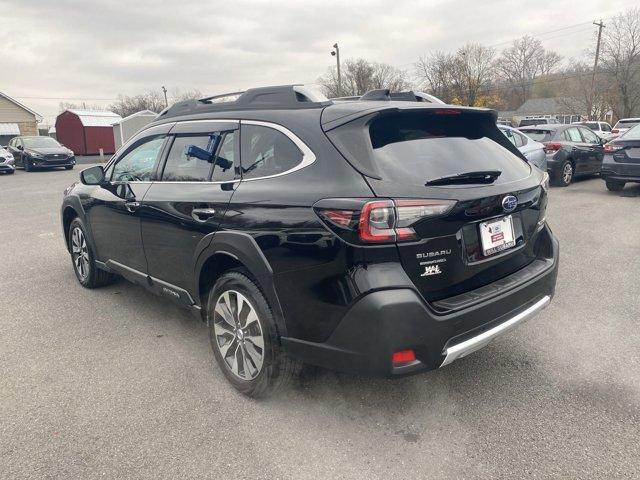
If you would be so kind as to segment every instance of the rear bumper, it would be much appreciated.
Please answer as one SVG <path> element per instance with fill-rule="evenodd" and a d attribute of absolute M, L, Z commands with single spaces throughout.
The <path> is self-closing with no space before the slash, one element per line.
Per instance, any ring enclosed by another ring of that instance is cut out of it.
<path fill-rule="evenodd" d="M 640 182 L 640 163 L 630 163 L 616 162 L 608 159 L 606 155 L 602 166 L 601 175 L 602 180 L 613 180 L 627 182 Z"/>
<path fill-rule="evenodd" d="M 505 280 L 509 285 L 509 277 L 499 281 L 501 286 L 496 288 L 493 296 L 479 303 L 469 303 L 463 308 L 447 314 L 438 314 L 414 289 L 404 288 L 375 291 L 366 295 L 356 302 L 326 342 L 318 343 L 283 337 L 282 342 L 284 350 L 290 355 L 306 362 L 335 370 L 353 373 L 388 376 L 404 375 L 434 369 L 452 362 L 486 345 L 494 338 L 510 330 L 532 317 L 547 306 L 554 294 L 558 268 L 559 245 L 545 226 L 551 239 L 551 254 L 543 270 L 537 270 L 532 277 L 524 279 L 520 270 L 512 275 L 521 277 L 504 289 Z M 416 361 L 400 366 L 392 366 L 391 359 L 393 352 L 412 348 L 416 355 Z"/>

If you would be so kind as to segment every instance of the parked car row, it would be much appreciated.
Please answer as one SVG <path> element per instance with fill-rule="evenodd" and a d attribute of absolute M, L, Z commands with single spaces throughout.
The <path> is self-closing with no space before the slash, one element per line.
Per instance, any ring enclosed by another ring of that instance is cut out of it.
<path fill-rule="evenodd" d="M 63 167 L 68 170 L 73 169 L 76 162 L 74 152 L 63 146 L 53 138 L 46 136 L 18 136 L 11 139 L 7 147 L 0 147 L 0 172 L 13 173 L 16 167 L 22 168 L 28 172 L 38 168 Z"/>

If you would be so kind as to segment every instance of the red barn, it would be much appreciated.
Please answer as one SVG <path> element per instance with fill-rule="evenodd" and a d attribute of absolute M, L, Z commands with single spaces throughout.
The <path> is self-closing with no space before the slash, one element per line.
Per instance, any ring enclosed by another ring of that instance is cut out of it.
<path fill-rule="evenodd" d="M 78 155 L 91 155 L 98 154 L 101 147 L 105 154 L 113 154 L 115 150 L 112 124 L 122 120 L 120 116 L 112 112 L 106 111 L 76 110 L 74 109 L 65 111 L 58 115 L 55 122 L 57 140 Z"/>

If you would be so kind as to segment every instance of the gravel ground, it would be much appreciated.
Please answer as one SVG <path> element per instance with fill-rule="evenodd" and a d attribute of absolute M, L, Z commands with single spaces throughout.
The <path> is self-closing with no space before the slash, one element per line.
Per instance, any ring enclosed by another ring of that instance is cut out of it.
<path fill-rule="evenodd" d="M 580 180 L 566 189 L 551 189 L 548 220 L 561 242 L 561 266 L 555 300 L 540 316 L 482 350 L 438 371 L 398 380 L 368 379 L 307 368 L 296 383 L 271 399 L 256 401 L 244 398 L 229 387 L 215 365 L 205 326 L 184 310 L 124 281 L 103 289 L 88 291 L 78 285 L 63 243 L 58 211 L 63 189 L 77 178 L 78 170 L 0 175 L 0 327 L 0 478 L 233 478 L 237 479 L 402 478 L 638 478 L 640 474 L 640 294 L 640 186 L 628 186 L 622 193 L 609 193 L 600 179 Z"/>

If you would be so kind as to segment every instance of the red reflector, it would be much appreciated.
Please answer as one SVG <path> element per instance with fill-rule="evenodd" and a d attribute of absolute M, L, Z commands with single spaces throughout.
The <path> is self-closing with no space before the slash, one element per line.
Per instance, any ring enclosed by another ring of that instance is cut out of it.
<path fill-rule="evenodd" d="M 354 212 L 349 210 L 324 210 L 323 213 L 324 216 L 333 223 L 339 226 L 345 227 L 349 227 L 353 218 Z"/>
<path fill-rule="evenodd" d="M 400 351 L 394 353 L 392 357 L 392 363 L 394 366 L 396 365 L 408 363 L 415 361 L 416 359 L 415 352 L 411 349 Z"/>
<path fill-rule="evenodd" d="M 433 112 L 437 115 L 457 115 L 461 114 L 461 110 L 451 109 L 438 109 Z"/>

